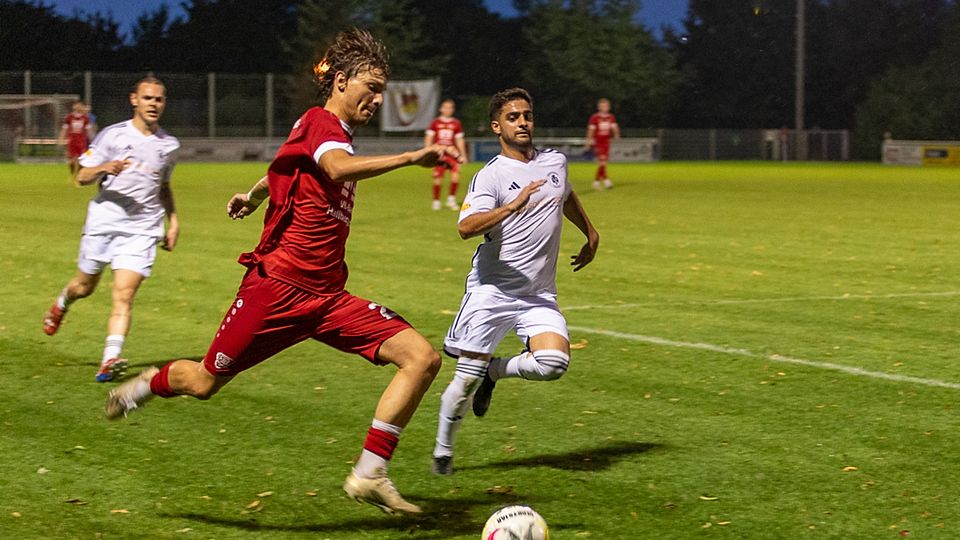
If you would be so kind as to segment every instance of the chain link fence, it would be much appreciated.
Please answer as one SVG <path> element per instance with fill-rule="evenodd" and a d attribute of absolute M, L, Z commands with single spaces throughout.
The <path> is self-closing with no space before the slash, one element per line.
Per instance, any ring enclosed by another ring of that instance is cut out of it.
<path fill-rule="evenodd" d="M 283 139 L 302 111 L 309 107 L 313 90 L 303 86 L 310 84 L 305 78 L 286 75 L 262 74 L 199 74 L 155 73 L 167 86 L 168 103 L 161 125 L 180 139 L 200 138 L 215 139 L 240 138 Z M 794 132 L 785 130 L 733 129 L 623 129 L 624 138 L 653 138 L 657 139 L 654 160 L 798 160 L 845 161 L 849 159 L 849 132 L 843 130 Z M 9 72 L 0 72 L 0 95 L 78 95 L 90 106 L 98 126 L 102 127 L 131 118 L 129 95 L 133 86 L 145 74 L 97 72 Z M 62 119 L 46 114 L 27 114 L 25 118 L 15 118 L 8 114 L 0 116 L 0 142 L 20 137 L 55 137 Z M 538 139 L 584 137 L 584 128 L 537 128 Z M 13 145 L 0 144 L 0 159 L 13 159 Z M 377 136 L 376 127 L 371 126 L 357 132 L 362 136 Z M 421 134 L 399 134 L 400 137 L 415 137 Z"/>

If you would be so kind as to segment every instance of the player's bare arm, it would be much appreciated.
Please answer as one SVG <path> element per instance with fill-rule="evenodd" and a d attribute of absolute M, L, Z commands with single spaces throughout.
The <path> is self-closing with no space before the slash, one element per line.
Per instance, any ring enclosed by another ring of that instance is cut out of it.
<path fill-rule="evenodd" d="M 101 180 L 105 175 L 116 175 L 123 171 L 130 163 L 124 160 L 113 160 L 94 167 L 81 167 L 78 172 L 76 178 L 77 183 L 81 185 L 87 185 L 95 183 Z"/>
<path fill-rule="evenodd" d="M 462 239 L 467 239 L 485 233 L 500 223 L 508 217 L 520 211 L 529 201 L 530 197 L 540 189 L 547 180 L 541 179 L 530 183 L 523 188 L 515 199 L 500 207 L 491 210 L 470 215 L 458 223 L 458 231 Z"/>
<path fill-rule="evenodd" d="M 594 260 L 599 244 L 599 234 L 593 226 L 575 192 L 571 192 L 564 204 L 563 209 L 564 216 L 574 224 L 585 236 L 587 240 L 577 255 L 571 256 L 571 264 L 574 272 L 578 271 Z"/>
<path fill-rule="evenodd" d="M 465 138 L 461 136 L 457 136 L 455 140 L 456 147 L 459 153 L 457 160 L 460 164 L 466 163 L 468 153 L 465 142 Z"/>
<path fill-rule="evenodd" d="M 228 216 L 235 220 L 240 219 L 252 214 L 269 196 L 268 176 L 263 176 L 247 193 L 235 193 L 228 202 L 226 208 Z"/>
<path fill-rule="evenodd" d="M 427 147 L 417 150 L 394 155 L 374 156 L 353 156 L 344 150 L 336 149 L 324 153 L 317 164 L 331 180 L 339 183 L 357 181 L 374 177 L 401 167 L 413 165 L 419 165 L 425 167 L 433 167 L 444 154 L 457 158 L 461 154 L 455 148 L 433 144 Z"/>
<path fill-rule="evenodd" d="M 163 207 L 168 220 L 168 225 L 163 240 L 159 246 L 166 251 L 172 251 L 175 247 L 178 241 L 180 228 L 172 190 L 169 183 L 163 183 L 160 188 L 159 195 L 160 201 Z"/>

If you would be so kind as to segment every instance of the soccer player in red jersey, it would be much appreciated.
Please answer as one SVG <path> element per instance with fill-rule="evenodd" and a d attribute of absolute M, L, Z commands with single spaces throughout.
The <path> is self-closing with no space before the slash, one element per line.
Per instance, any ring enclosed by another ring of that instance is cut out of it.
<path fill-rule="evenodd" d="M 448 197 L 446 203 L 448 209 L 460 211 L 456 199 L 460 173 L 460 164 L 464 162 L 467 154 L 461 122 L 453 116 L 455 109 L 455 102 L 450 98 L 441 103 L 439 110 L 440 116 L 434 119 L 425 133 L 424 142 L 425 148 L 434 144 L 456 147 L 460 155 L 460 159 L 446 158 L 433 168 L 432 176 L 433 182 L 433 199 L 432 206 L 433 210 L 439 210 L 441 206 L 440 197 L 443 179 L 446 170 L 450 169 L 450 184 Z"/>
<path fill-rule="evenodd" d="M 153 396 L 189 395 L 204 400 L 210 398 L 239 373 L 304 340 L 313 339 L 360 356 L 377 365 L 394 364 L 398 370 L 380 398 L 359 459 L 343 486 L 348 495 L 389 512 L 419 513 L 420 508 L 404 500 L 387 475 L 387 465 L 406 426 L 440 368 L 440 357 L 428 341 L 400 316 L 378 304 L 346 292 L 347 268 L 343 258 L 353 209 L 356 182 L 408 165 L 432 166 L 444 155 L 459 157 L 455 149 L 436 145 L 397 155 L 379 156 L 354 156 L 351 131 L 368 122 L 382 103 L 389 71 L 385 46 L 364 30 L 341 31 L 313 69 L 323 107 L 312 107 L 299 118 L 263 177 L 248 192 L 234 195 L 227 204 L 228 215 L 236 219 L 250 215 L 265 199 L 270 198 L 260 242 L 252 252 L 241 254 L 239 262 L 249 269 L 202 362 L 175 360 L 158 369 L 153 366 L 110 392 L 104 409 L 108 418 L 121 418 Z"/>
<path fill-rule="evenodd" d="M 58 140 L 59 145 L 66 145 L 66 156 L 68 160 L 71 176 L 75 177 L 80 168 L 79 157 L 85 152 L 92 137 L 92 124 L 87 113 L 85 104 L 81 101 L 75 101 L 72 106 L 72 111 L 64 119 Z"/>
<path fill-rule="evenodd" d="M 614 185 L 607 176 L 606 166 L 609 157 L 610 143 L 611 139 L 620 139 L 620 130 L 614 115 L 610 113 L 611 105 L 609 99 L 601 98 L 597 104 L 597 112 L 592 115 L 589 120 L 586 137 L 586 144 L 588 148 L 592 147 L 598 166 L 592 188 L 599 190 L 601 186 L 608 189 Z"/>

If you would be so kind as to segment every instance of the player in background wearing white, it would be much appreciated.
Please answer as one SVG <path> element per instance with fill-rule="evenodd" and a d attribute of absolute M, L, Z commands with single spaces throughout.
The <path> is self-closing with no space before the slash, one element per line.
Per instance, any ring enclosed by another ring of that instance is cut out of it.
<path fill-rule="evenodd" d="M 454 378 L 442 395 L 437 437 L 433 457 L 433 473 L 440 475 L 451 475 L 454 439 L 472 399 L 474 415 L 485 416 L 496 381 L 505 378 L 522 378 L 530 380 L 554 380 L 564 375 L 569 363 L 569 339 L 565 320 L 556 302 L 556 270 L 563 218 L 569 219 L 588 239 L 579 252 L 571 257 L 575 272 L 593 261 L 600 239 L 568 181 L 566 156 L 554 150 L 536 148 L 533 143 L 534 121 L 532 99 L 525 89 L 513 88 L 494 94 L 489 109 L 492 130 L 499 138 L 502 152 L 483 167 L 471 182 L 459 218 L 458 231 L 463 240 L 483 234 L 484 240 L 475 253 L 461 307 L 445 338 L 444 352 L 458 358 Z M 499 343 L 511 328 L 526 342 L 527 350 L 511 358 L 491 358 Z"/>
<path fill-rule="evenodd" d="M 92 295 L 100 280 L 102 271 L 109 263 L 113 274 L 112 309 L 108 322 L 108 334 L 96 380 L 103 383 L 112 380 L 125 370 L 127 361 L 119 357 L 130 326 L 134 297 L 143 280 L 150 275 L 158 243 L 167 251 L 174 250 L 179 236 L 179 224 L 170 183 L 175 153 L 180 145 L 178 140 L 159 127 L 159 121 L 166 104 L 165 86 L 157 78 L 147 77 L 137 83 L 129 97 L 133 110 L 133 119 L 109 126 L 99 133 L 91 146 L 79 159 L 80 168 L 75 179 L 81 185 L 98 184 L 98 193 L 89 203 L 78 256 L 78 271 L 62 291 L 43 319 L 43 330 L 48 336 L 56 333 L 66 312 L 74 301 Z M 164 215 L 170 223 L 164 232 Z"/>
<path fill-rule="evenodd" d="M 432 207 L 434 211 L 441 208 L 440 196 L 442 188 L 442 183 L 446 170 L 450 170 L 450 181 L 449 192 L 446 204 L 447 208 L 454 210 L 460 209 L 456 199 L 460 175 L 460 165 L 466 161 L 467 152 L 461 122 L 453 116 L 455 109 L 455 103 L 451 98 L 442 102 L 439 110 L 440 116 L 434 119 L 425 133 L 424 142 L 424 147 L 428 147 L 434 144 L 456 147 L 460 156 L 456 159 L 446 156 L 432 169 L 433 189 L 433 196 Z"/>
<path fill-rule="evenodd" d="M 597 101 L 597 112 L 590 116 L 586 137 L 586 146 L 593 149 L 594 156 L 597 161 L 598 165 L 593 186 L 594 190 L 600 190 L 602 181 L 602 187 L 608 189 L 613 187 L 612 181 L 608 178 L 606 168 L 609 156 L 611 139 L 620 139 L 620 129 L 615 117 L 610 111 L 611 107 L 610 101 L 604 97 Z"/>

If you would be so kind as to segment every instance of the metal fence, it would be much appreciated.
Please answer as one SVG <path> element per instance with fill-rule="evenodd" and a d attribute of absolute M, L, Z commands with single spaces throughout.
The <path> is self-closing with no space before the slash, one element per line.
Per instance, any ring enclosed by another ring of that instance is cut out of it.
<path fill-rule="evenodd" d="M 193 74 L 157 73 L 167 86 L 168 102 L 162 123 L 167 130 L 180 138 L 284 138 L 297 118 L 310 104 L 313 91 L 306 79 L 285 75 L 263 74 Z M 654 160 L 798 160 L 844 161 L 849 159 L 849 132 L 812 130 L 801 132 L 754 129 L 733 130 L 729 129 L 624 129 L 624 138 L 657 138 Z M 91 106 L 100 127 L 130 118 L 129 94 L 134 83 L 142 77 L 143 73 L 68 72 L 0 72 L 0 94 L 77 94 Z M 586 128 L 565 128 L 553 129 L 540 127 L 537 138 L 582 137 Z M 26 137 L 49 137 L 54 135 L 41 132 L 40 125 L 16 126 L 19 135 Z M 14 128 L 0 120 L 0 140 L 8 132 L 12 140 Z M 9 147 L 0 144 L 0 159 L 11 159 Z M 375 128 L 366 128 L 357 135 L 377 136 Z"/>

